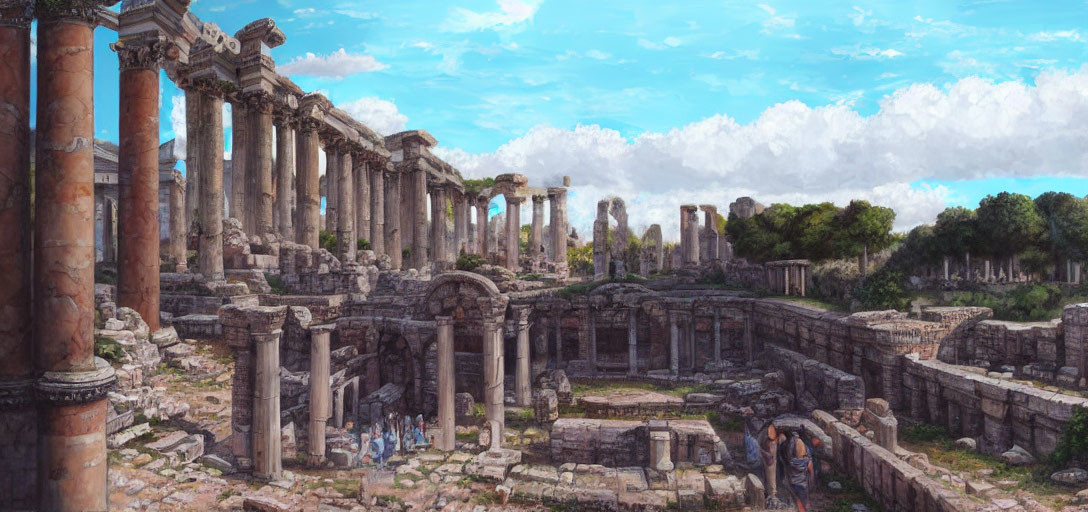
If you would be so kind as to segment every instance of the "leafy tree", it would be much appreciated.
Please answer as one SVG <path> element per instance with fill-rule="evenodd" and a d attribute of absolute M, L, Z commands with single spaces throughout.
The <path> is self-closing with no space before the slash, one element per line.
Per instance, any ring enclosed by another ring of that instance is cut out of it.
<path fill-rule="evenodd" d="M 938 215 L 934 231 L 936 248 L 943 257 L 963 255 L 968 263 L 970 259 L 970 255 L 978 245 L 978 221 L 975 211 L 962 207 L 956 207 L 946 209 Z"/>
<path fill-rule="evenodd" d="M 1088 199 L 1083 199 L 1064 192 L 1048 192 L 1035 199 L 1034 204 L 1044 223 L 1044 229 L 1041 239 L 1041 246 L 1046 248 L 1053 257 L 1053 262 L 1058 268 L 1062 268 L 1062 259 L 1073 259 L 1080 260 L 1088 256 Z"/>
<path fill-rule="evenodd" d="M 1043 219 L 1036 210 L 1035 205 L 1031 198 L 1022 194 L 1003 192 L 995 196 L 988 196 L 981 201 L 977 212 L 979 233 L 983 236 L 989 252 L 999 257 L 1009 258 L 1009 274 L 1012 275 L 1012 257 L 1022 252 L 1038 243 L 1044 231 Z"/>
<path fill-rule="evenodd" d="M 834 257 L 835 231 L 834 221 L 840 210 L 833 203 L 825 202 L 825 203 L 805 205 L 798 210 L 793 224 L 795 247 L 793 252 L 808 259 L 817 260 L 829 259 Z"/>
<path fill-rule="evenodd" d="M 868 264 L 868 254 L 886 249 L 894 240 L 891 231 L 895 218 L 895 212 L 889 208 L 871 205 L 868 201 L 854 200 L 836 217 L 836 251 L 843 257 L 859 257 L 859 267 L 861 275 L 865 277 Z"/>
<path fill-rule="evenodd" d="M 909 310 L 911 303 L 910 297 L 906 290 L 905 283 L 906 279 L 901 272 L 890 270 L 886 266 L 876 272 L 868 279 L 859 284 L 855 296 L 866 309 L 892 309 L 900 311 Z"/>

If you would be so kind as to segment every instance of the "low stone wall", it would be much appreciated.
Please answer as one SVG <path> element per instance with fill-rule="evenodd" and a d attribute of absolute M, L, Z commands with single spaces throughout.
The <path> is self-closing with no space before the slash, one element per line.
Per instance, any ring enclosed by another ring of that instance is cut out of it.
<path fill-rule="evenodd" d="M 816 421 L 832 439 L 833 462 L 838 470 L 857 480 L 869 495 L 880 502 L 889 511 L 911 512 L 915 511 L 954 512 L 980 510 L 980 506 L 966 497 L 948 488 L 887 450 L 877 445 L 851 427 L 834 419 L 832 415 L 821 410 L 813 414 Z"/>
<path fill-rule="evenodd" d="M 797 407 L 807 413 L 817 409 L 833 411 L 838 418 L 852 418 L 851 424 L 855 424 L 865 404 L 865 384 L 860 377 L 845 372 L 796 352 L 778 347 L 770 346 L 764 353 L 763 361 L 770 368 L 782 371 L 785 375 L 784 387 L 795 395 Z"/>
<path fill-rule="evenodd" d="M 951 435 L 958 437 L 980 437 L 979 446 L 983 452 L 994 454 L 1003 452 L 1017 445 L 1039 456 L 1046 456 L 1053 451 L 1075 406 L 1088 407 L 1088 399 L 1041 389 L 1029 385 L 988 377 L 964 368 L 933 360 L 924 361 L 903 357 L 903 403 L 910 416 L 934 424 L 946 426 Z"/>
<path fill-rule="evenodd" d="M 561 418 L 553 424 L 550 437 L 551 459 L 557 463 L 599 464 L 610 467 L 641 466 L 650 465 L 650 452 L 649 428 L 646 422 L 574 418 Z M 671 458 L 673 462 L 690 462 L 696 464 L 721 464 L 725 446 L 706 420 L 665 420 L 666 425 L 672 436 L 671 447 Z"/>

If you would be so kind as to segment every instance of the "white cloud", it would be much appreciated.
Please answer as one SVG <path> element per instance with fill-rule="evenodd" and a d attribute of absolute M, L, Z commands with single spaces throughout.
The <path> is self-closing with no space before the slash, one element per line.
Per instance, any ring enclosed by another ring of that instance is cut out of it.
<path fill-rule="evenodd" d="M 304 57 L 298 57 L 283 65 L 277 65 L 277 72 L 286 75 L 300 75 L 341 79 L 355 74 L 379 71 L 387 68 L 388 66 L 378 61 L 372 56 L 360 54 L 349 54 L 342 48 L 328 55 L 320 56 L 308 52 Z"/>
<path fill-rule="evenodd" d="M 450 17 L 442 25 L 442 30 L 450 32 L 471 32 L 490 29 L 499 30 L 513 27 L 532 20 L 543 0 L 497 0 L 499 11 L 483 12 L 477 12 L 461 7 L 454 8 Z"/>
<path fill-rule="evenodd" d="M 601 60 L 607 60 L 613 56 L 609 53 L 594 49 L 586 51 L 585 56 L 592 59 Z"/>
<path fill-rule="evenodd" d="M 383 136 L 403 131 L 408 121 L 408 117 L 398 111 L 397 107 L 394 103 L 374 97 L 366 97 L 338 105 L 338 107 Z"/>
<path fill-rule="evenodd" d="M 683 203 L 712 203 L 724 208 L 738 196 L 749 195 L 766 204 L 781 201 L 796 203 L 829 200 L 842 204 L 859 197 L 897 209 L 897 230 L 932 221 L 945 204 L 950 192 L 944 187 L 919 188 L 910 184 L 923 180 L 972 180 L 997 176 L 1010 177 L 1088 175 L 1088 69 L 1077 72 L 1046 72 L 1037 76 L 1034 87 L 1017 82 L 995 83 L 977 78 L 965 78 L 944 88 L 922 83 L 905 87 L 882 99 L 878 113 L 865 118 L 845 104 L 810 107 L 794 100 L 773 106 L 745 126 L 722 114 L 662 133 L 647 133 L 628 141 L 618 131 L 592 126 L 579 126 L 570 131 L 542 125 L 500 147 L 495 153 L 471 154 L 455 149 L 437 148 L 436 153 L 472 178 L 511 172 L 526 174 L 536 186 L 558 184 L 564 174 L 572 176 L 571 220 L 580 231 L 590 229 L 597 199 L 614 194 L 626 198 L 632 227 L 659 223 L 670 238 L 677 233 L 678 206 Z"/>
<path fill-rule="evenodd" d="M 852 46 L 843 46 L 832 48 L 831 52 L 836 55 L 846 56 L 854 59 L 865 60 L 874 59 L 881 60 L 892 59 L 905 55 L 904 53 L 895 49 L 884 49 L 873 47 L 863 47 L 859 44 Z"/>
<path fill-rule="evenodd" d="M 857 6 L 853 6 L 851 12 L 846 15 L 852 21 L 855 26 L 861 26 L 865 24 L 866 18 L 872 15 L 873 11 L 871 10 L 866 10 L 862 8 Z"/>
<path fill-rule="evenodd" d="M 1085 40 L 1079 33 L 1077 30 L 1061 30 L 1057 31 L 1045 31 L 1036 33 L 1029 36 L 1030 40 L 1042 42 L 1066 41 L 1077 42 L 1084 42 Z"/>
<path fill-rule="evenodd" d="M 638 39 L 637 44 L 643 48 L 653 50 L 661 50 L 678 47 L 683 44 L 682 40 L 674 36 L 670 36 L 659 42 L 653 41 L 643 38 Z"/>
<path fill-rule="evenodd" d="M 794 28 L 796 23 L 795 17 L 789 16 L 779 16 L 775 8 L 767 4 L 756 4 L 759 8 L 769 15 L 762 24 L 763 28 L 760 32 L 768 35 L 787 31 Z M 799 35 L 792 33 L 785 33 L 780 35 L 792 38 L 799 38 Z"/>
<path fill-rule="evenodd" d="M 664 44 L 671 47 L 676 47 L 681 45 L 682 41 L 677 37 L 669 36 L 664 39 Z"/>

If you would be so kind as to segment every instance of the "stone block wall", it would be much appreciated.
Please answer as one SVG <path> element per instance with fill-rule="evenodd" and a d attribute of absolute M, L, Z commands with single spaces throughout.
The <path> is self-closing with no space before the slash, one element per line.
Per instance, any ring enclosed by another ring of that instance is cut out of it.
<path fill-rule="evenodd" d="M 1074 406 L 1088 407 L 1088 399 L 1045 390 L 1028 385 L 989 377 L 964 368 L 933 360 L 926 361 L 903 357 L 903 403 L 910 416 L 934 424 L 946 426 L 951 435 L 958 437 L 978 437 L 981 450 L 992 454 L 1004 452 L 1016 444 L 1038 456 L 1046 456 L 1054 450 L 1066 423 L 1072 415 Z"/>
<path fill-rule="evenodd" d="M 889 451 L 877 445 L 849 426 L 836 420 L 829 414 L 820 411 L 813 416 L 832 439 L 833 462 L 837 469 L 857 480 L 869 495 L 880 502 L 889 511 L 911 512 L 916 511 L 952 512 L 980 510 L 980 506 L 975 502 L 938 482 Z"/>
<path fill-rule="evenodd" d="M 790 350 L 772 346 L 765 351 L 763 360 L 768 367 L 781 371 L 786 375 L 784 387 L 795 394 L 797 406 L 805 412 L 810 413 L 817 408 L 835 412 L 836 416 L 856 418 L 861 412 L 865 404 L 865 384 L 860 377 L 853 375 Z"/>
<path fill-rule="evenodd" d="M 1088 374 L 1088 304 L 1068 305 L 1063 311 L 1062 322 L 1064 329 L 1064 353 L 1065 359 L 1064 366 L 1075 367 L 1078 371 L 1077 378 L 1079 387 L 1085 387 L 1084 381 Z"/>
<path fill-rule="evenodd" d="M 643 421 L 634 421 L 570 418 L 561 418 L 553 424 L 550 439 L 551 456 L 554 463 L 598 464 L 610 467 L 648 466 L 650 462 L 650 451 L 649 426 Z M 704 420 L 663 420 L 671 436 L 671 460 L 675 463 L 687 462 L 704 465 L 723 463 L 724 446 L 710 425 Z"/>

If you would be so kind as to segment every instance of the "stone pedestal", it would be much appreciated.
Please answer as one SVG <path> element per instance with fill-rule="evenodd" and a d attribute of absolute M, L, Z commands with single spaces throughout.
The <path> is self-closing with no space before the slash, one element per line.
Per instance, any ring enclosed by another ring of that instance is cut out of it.
<path fill-rule="evenodd" d="M 517 333 L 517 353 L 515 381 L 515 402 L 520 407 L 529 407 L 531 403 L 530 360 L 530 345 L 528 316 L 530 312 L 526 309 L 518 311 L 516 327 Z"/>
<path fill-rule="evenodd" d="M 320 142 L 318 132 L 319 124 L 314 118 L 302 118 L 300 122 L 300 129 L 298 133 L 299 166 L 297 174 L 297 212 L 296 242 L 302 245 L 306 245 L 315 250 L 319 249 L 320 218 L 319 163 Z"/>
<path fill-rule="evenodd" d="M 671 433 L 666 430 L 653 430 L 651 426 L 650 437 L 650 467 L 655 470 L 660 471 L 671 471 L 675 468 L 671 458 Z"/>
<path fill-rule="evenodd" d="M 278 232 L 283 240 L 294 240 L 294 225 L 292 211 L 292 182 L 295 177 L 295 166 L 296 162 L 295 151 L 295 130 L 292 125 L 293 121 L 287 118 L 281 118 L 277 125 L 277 137 L 276 146 L 277 150 L 276 167 L 276 210 Z"/>
<path fill-rule="evenodd" d="M 520 208 L 523 198 L 512 196 L 506 196 L 507 205 L 506 212 L 506 245 L 505 249 L 506 257 L 506 268 L 512 271 L 516 272 L 520 271 L 519 259 L 520 247 Z"/>
<path fill-rule="evenodd" d="M 119 220 L 117 305 L 134 309 L 143 317 L 152 332 L 159 329 L 159 292 L 160 250 L 158 150 L 159 142 L 159 60 L 162 56 L 161 44 L 156 40 L 152 43 L 140 42 L 114 44 L 121 64 L 118 173 Z"/>
<path fill-rule="evenodd" d="M 437 331 L 437 363 L 438 427 L 441 434 L 438 438 L 436 448 L 442 451 L 453 451 L 455 447 L 455 431 L 456 421 L 454 399 L 455 391 L 453 318 L 449 317 L 436 317 Z"/>
<path fill-rule="evenodd" d="M 370 220 L 371 224 L 370 231 L 370 236 L 371 248 L 378 256 L 386 254 L 385 233 L 385 217 L 384 206 L 385 194 L 384 169 L 377 167 L 370 171 L 370 198 L 371 202 L 370 215 Z"/>
<path fill-rule="evenodd" d="M 324 325 L 310 327 L 311 345 L 310 374 L 310 410 L 308 463 L 315 466 L 324 463 L 326 451 L 325 430 L 327 421 L 330 415 L 330 333 L 335 327 L 331 325 Z"/>

